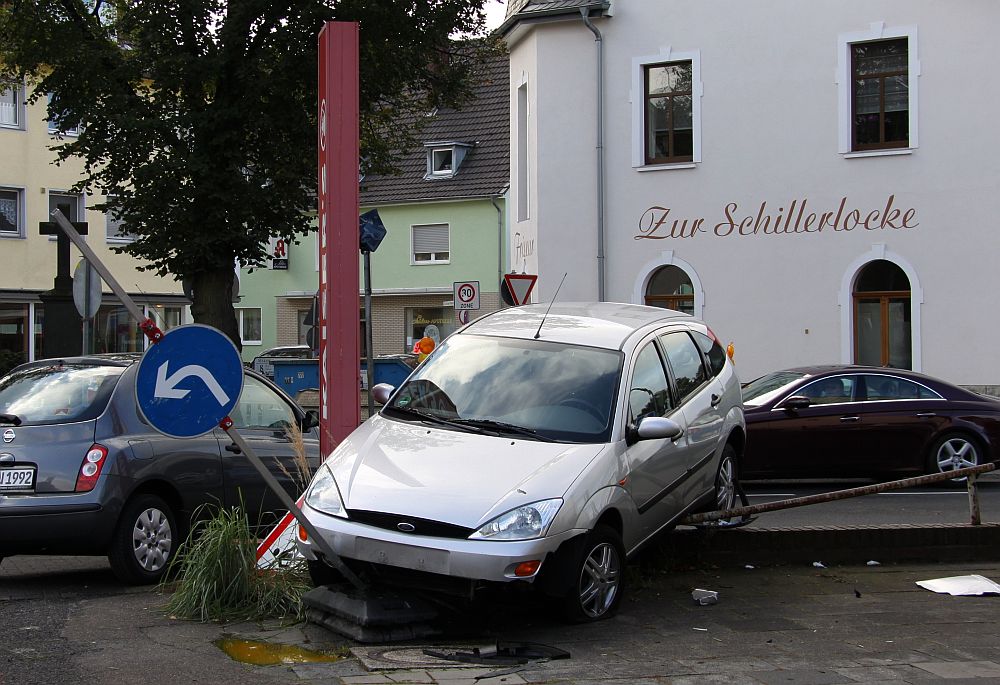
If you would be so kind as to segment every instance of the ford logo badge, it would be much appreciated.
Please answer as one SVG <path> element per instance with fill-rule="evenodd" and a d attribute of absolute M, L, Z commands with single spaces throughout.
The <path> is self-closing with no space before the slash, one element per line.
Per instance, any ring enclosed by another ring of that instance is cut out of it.
<path fill-rule="evenodd" d="M 2 437 L 4 443 L 9 443 L 13 441 L 16 437 L 15 433 L 13 429 L 6 429 L 3 433 Z"/>
<path fill-rule="evenodd" d="M 402 522 L 397 524 L 397 529 L 403 532 L 409 533 L 415 531 L 415 527 L 412 523 Z"/>

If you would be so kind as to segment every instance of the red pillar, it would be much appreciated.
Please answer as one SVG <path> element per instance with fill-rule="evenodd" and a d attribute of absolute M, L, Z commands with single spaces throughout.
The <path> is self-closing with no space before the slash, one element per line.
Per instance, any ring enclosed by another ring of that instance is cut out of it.
<path fill-rule="evenodd" d="M 359 30 L 356 22 L 327 22 L 319 33 L 318 202 L 320 269 L 320 412 L 321 454 L 324 459 L 360 422 L 359 390 L 360 386 L 358 175 L 359 166 Z"/>

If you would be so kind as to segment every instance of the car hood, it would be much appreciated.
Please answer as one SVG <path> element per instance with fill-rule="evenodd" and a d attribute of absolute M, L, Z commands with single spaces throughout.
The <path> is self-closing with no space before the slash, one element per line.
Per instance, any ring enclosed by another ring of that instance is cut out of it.
<path fill-rule="evenodd" d="M 332 470 L 347 509 L 402 514 L 476 529 L 493 517 L 523 504 L 562 496 L 586 467 L 606 446 L 602 444 L 565 444 L 477 434 L 388 419 L 379 414 L 366 422 L 339 445 L 326 462 Z"/>

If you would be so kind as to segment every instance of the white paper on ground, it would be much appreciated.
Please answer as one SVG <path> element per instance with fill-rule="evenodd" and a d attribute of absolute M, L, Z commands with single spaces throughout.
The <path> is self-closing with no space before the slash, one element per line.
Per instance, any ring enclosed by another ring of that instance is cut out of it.
<path fill-rule="evenodd" d="M 928 590 L 939 593 L 944 593 L 956 596 L 973 596 L 989 594 L 1000 594 L 1000 585 L 993 581 L 980 575 L 966 575 L 921 581 L 917 581 L 916 584 Z"/>

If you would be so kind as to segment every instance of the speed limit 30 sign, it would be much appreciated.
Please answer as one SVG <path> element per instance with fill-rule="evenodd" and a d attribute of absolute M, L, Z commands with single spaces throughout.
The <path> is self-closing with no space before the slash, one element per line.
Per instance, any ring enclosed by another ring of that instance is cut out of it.
<path fill-rule="evenodd" d="M 461 282 L 454 282 L 454 309 L 458 311 L 467 310 L 476 310 L 480 309 L 480 286 L 479 281 L 463 281 Z"/>

